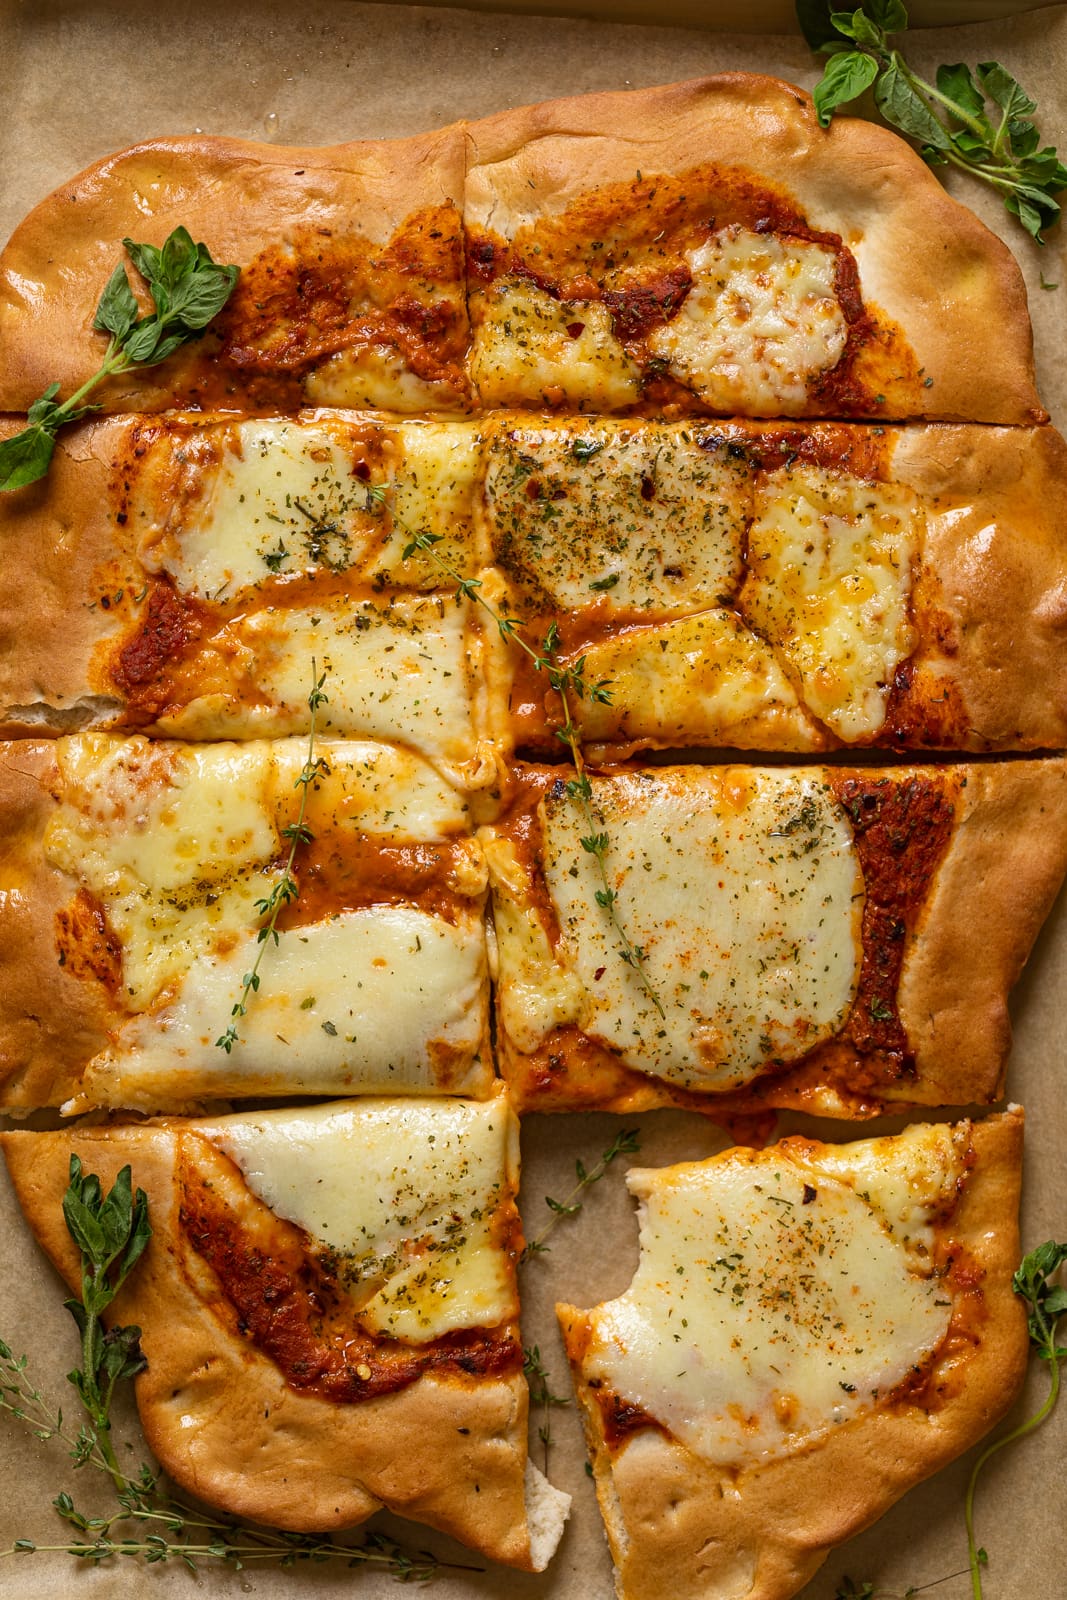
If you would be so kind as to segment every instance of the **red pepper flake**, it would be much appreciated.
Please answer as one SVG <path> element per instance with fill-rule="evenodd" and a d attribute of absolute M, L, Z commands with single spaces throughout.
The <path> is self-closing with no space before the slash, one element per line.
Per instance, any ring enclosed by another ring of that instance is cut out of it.
<path fill-rule="evenodd" d="M 594 981 L 600 981 L 606 971 L 606 967 L 602 966 L 594 972 Z"/>
<path fill-rule="evenodd" d="M 532 478 L 527 481 L 525 492 L 527 498 L 535 501 L 540 499 L 542 495 L 542 486 L 538 480 Z"/>
<path fill-rule="evenodd" d="M 566 325 L 566 332 L 572 340 L 575 340 L 581 335 L 585 328 L 585 323 L 580 321 L 576 321 Z"/>
<path fill-rule="evenodd" d="M 362 482 L 369 482 L 371 475 L 370 466 L 364 461 L 358 461 L 353 468 L 353 475 Z"/>
<path fill-rule="evenodd" d="M 643 500 L 650 501 L 653 499 L 655 492 L 655 485 L 653 479 L 648 475 L 642 475 L 640 492 Z"/>

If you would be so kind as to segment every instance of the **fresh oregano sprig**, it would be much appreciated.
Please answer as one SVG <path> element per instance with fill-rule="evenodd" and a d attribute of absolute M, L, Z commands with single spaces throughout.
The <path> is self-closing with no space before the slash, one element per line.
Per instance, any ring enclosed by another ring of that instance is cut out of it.
<path fill-rule="evenodd" d="M 281 941 L 276 924 L 284 907 L 299 898 L 299 886 L 293 874 L 296 852 L 299 846 L 309 844 L 315 836 L 305 822 L 309 787 L 321 770 L 322 760 L 315 757 L 317 712 L 329 700 L 323 688 L 328 672 L 319 673 L 314 656 L 312 662 L 312 687 L 307 700 L 310 713 L 308 754 L 294 785 L 302 790 L 297 820 L 281 829 L 282 835 L 290 844 L 287 860 L 281 876 L 275 883 L 267 896 L 257 901 L 255 907 L 262 921 L 257 936 L 257 953 L 252 968 L 243 976 L 242 991 L 231 1012 L 231 1022 L 214 1044 L 229 1054 L 240 1041 L 235 1020 L 245 1016 L 254 994 L 258 993 L 261 983 L 259 970 L 264 950 L 270 941 L 276 946 Z"/>
<path fill-rule="evenodd" d="M 619 915 L 617 895 L 608 878 L 607 859 L 610 839 L 602 820 L 596 813 L 594 798 L 582 755 L 579 730 L 572 716 L 571 698 L 605 704 L 611 704 L 611 685 L 609 679 L 591 683 L 586 676 L 586 659 L 584 655 L 567 665 L 560 660 L 558 626 L 551 622 L 539 649 L 524 636 L 521 618 L 502 614 L 485 598 L 480 579 L 462 576 L 441 557 L 436 548 L 443 536 L 413 528 L 391 508 L 392 520 L 406 532 L 409 541 L 401 555 L 407 562 L 417 551 L 426 555 L 455 588 L 456 597 L 478 604 L 492 620 L 504 642 L 514 642 L 529 658 L 538 672 L 543 672 L 560 700 L 564 720 L 555 735 L 569 750 L 576 777 L 566 783 L 567 796 L 577 803 L 587 832 L 580 837 L 581 848 L 595 859 L 601 886 L 595 893 L 596 904 L 607 913 L 623 961 L 633 969 L 661 1019 L 666 1017 L 664 1006 L 647 973 L 645 948 L 631 940 Z M 367 509 L 384 507 L 387 489 L 383 484 L 367 489 Z"/>
<path fill-rule="evenodd" d="M 834 10 L 831 0 L 796 0 L 797 15 L 806 38 L 815 50 L 831 53 L 821 80 L 813 92 L 819 123 L 827 127 L 835 110 L 872 87 L 875 103 L 887 122 L 918 143 L 922 157 L 932 165 L 950 164 L 997 188 L 1007 209 L 1039 244 L 1045 243 L 1041 231 L 1056 222 L 1061 209 L 1054 196 L 1067 187 L 1067 170 L 1054 147 L 1041 145 L 1041 135 L 1032 117 L 1037 105 L 1005 67 L 997 62 L 980 62 L 973 73 L 964 63 L 939 66 L 933 85 L 911 69 L 889 37 L 907 29 L 908 15 L 902 0 L 864 0 L 859 10 Z"/>
<path fill-rule="evenodd" d="M 117 265 L 102 294 L 92 323 L 95 331 L 111 335 L 100 368 L 66 400 L 58 401 L 59 383 L 52 383 L 28 409 L 26 428 L 0 445 L 0 492 L 18 489 L 43 478 L 49 469 L 59 429 L 98 408 L 82 402 L 103 380 L 129 370 L 158 365 L 185 343 L 198 338 L 230 297 L 239 275 L 239 267 L 216 263 L 204 243 L 196 243 L 181 225 L 171 233 L 161 248 L 124 238 L 126 252 L 145 281 L 154 304 L 152 313 L 141 315 L 123 262 Z"/>
<path fill-rule="evenodd" d="M 93 1439 L 83 1436 L 83 1449 L 98 1449 L 117 1488 L 126 1486 L 110 1439 L 110 1412 L 115 1386 L 120 1380 L 134 1376 L 145 1367 L 138 1326 L 114 1327 L 105 1332 L 101 1319 L 145 1249 L 152 1232 L 148 1218 L 147 1198 L 143 1190 L 132 1191 L 130 1166 L 124 1166 L 106 1197 L 96 1174 L 85 1174 L 77 1154 L 70 1157 L 69 1184 L 62 1203 L 66 1226 L 81 1256 L 81 1296 L 64 1302 L 78 1326 L 82 1343 L 82 1366 L 68 1373 L 68 1381 L 75 1387 L 89 1421 Z"/>
<path fill-rule="evenodd" d="M 62 1408 L 53 1408 L 27 1375 L 27 1356 L 15 1356 L 10 1345 L 0 1337 L 0 1410 L 21 1423 L 43 1444 L 58 1440 L 65 1445 L 76 1469 L 90 1464 L 108 1476 L 116 1492 L 117 1509 L 106 1515 L 87 1515 L 78 1509 L 69 1493 L 61 1492 L 51 1502 L 59 1517 L 75 1531 L 65 1543 L 44 1543 L 21 1537 L 0 1551 L 0 1558 L 62 1552 L 95 1566 L 114 1557 L 132 1557 L 153 1565 L 175 1559 L 196 1574 L 201 1560 L 216 1559 L 239 1570 L 253 1563 L 272 1563 L 287 1569 L 303 1562 L 345 1561 L 349 1567 L 370 1565 L 387 1570 L 400 1581 L 427 1581 L 441 1569 L 475 1571 L 482 1569 L 442 1562 L 430 1552 L 413 1553 L 377 1534 L 366 1535 L 358 1546 L 342 1545 L 316 1535 L 247 1526 L 206 1511 L 160 1489 L 160 1475 L 145 1464 L 129 1479 L 121 1470 L 111 1440 L 110 1414 L 116 1383 L 145 1369 L 138 1327 L 113 1327 L 104 1333 L 100 1319 L 139 1260 L 151 1236 L 147 1197 L 140 1189 L 133 1193 L 130 1166 L 124 1167 L 106 1196 L 97 1175 L 85 1173 L 78 1157 L 72 1155 L 69 1185 L 63 1200 L 64 1221 L 80 1255 L 81 1298 L 65 1301 L 80 1329 L 83 1365 L 67 1375 L 81 1399 L 85 1417 L 76 1435 L 65 1425 Z"/>
<path fill-rule="evenodd" d="M 537 1238 L 526 1244 L 520 1259 L 524 1261 L 534 1255 L 546 1252 L 549 1248 L 545 1242 L 548 1236 L 561 1218 L 573 1216 L 580 1212 L 584 1204 L 583 1196 L 588 1189 L 603 1178 L 612 1164 L 620 1155 L 636 1155 L 640 1149 L 640 1138 L 638 1129 L 628 1129 L 620 1132 L 592 1168 L 587 1170 L 581 1159 L 575 1161 L 577 1183 L 563 1202 L 545 1195 L 545 1203 L 553 1214 Z"/>

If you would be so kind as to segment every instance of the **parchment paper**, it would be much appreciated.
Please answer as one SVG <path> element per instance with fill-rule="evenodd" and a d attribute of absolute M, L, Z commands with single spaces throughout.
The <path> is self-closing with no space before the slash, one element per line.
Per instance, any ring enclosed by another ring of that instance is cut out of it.
<path fill-rule="evenodd" d="M 669 82 L 719 69 L 767 70 L 811 87 L 820 70 L 802 40 L 316 0 L 286 6 L 268 0 L 83 3 L 0 2 L 0 60 L 3 64 L 1 235 L 50 189 L 96 158 L 146 136 L 204 131 L 288 143 L 395 136 L 559 94 Z M 1067 1232 L 1061 1160 L 1067 1134 L 1063 1098 L 1063 1016 L 1067 987 L 1067 914 L 1062 897 L 1013 999 L 1016 1037 L 1009 1088 L 1029 1116 L 1023 1236 L 1027 1246 Z M 985 1600 L 1054 1600 L 1062 1575 L 1067 1407 L 1046 1430 L 997 1459 L 985 1475 L 978 1508 L 978 1537 L 990 1553 Z M 60 1553 L 0 1559 L 2 1600 L 55 1600 L 69 1593 L 104 1600 L 254 1594 L 277 1600 L 314 1600 L 348 1591 L 373 1600 L 395 1592 L 381 1573 L 321 1567 L 236 1573 L 211 1564 L 196 1578 L 177 1566 L 110 1565 L 95 1571 Z M 581 1216 L 555 1229 L 552 1252 L 523 1269 L 524 1341 L 539 1346 L 558 1393 L 571 1392 L 551 1307 L 558 1297 L 588 1305 L 625 1289 L 636 1260 L 636 1229 L 619 1162 L 591 1194 Z M 962 1503 L 970 1457 L 908 1495 L 880 1524 L 832 1556 L 804 1600 L 830 1600 L 843 1574 L 876 1581 L 880 1598 L 945 1578 L 966 1566 Z M 571 1524 L 549 1573 L 537 1578 L 498 1569 L 441 1575 L 431 1591 L 443 1600 L 610 1600 L 611 1570 L 572 1406 L 552 1412 L 551 1476 L 575 1496 Z M 1001 59 L 1038 99 L 1044 137 L 1067 146 L 1067 11 L 1058 6 L 1009 21 L 912 35 L 907 54 L 928 77 L 940 61 Z M 62 1376 L 76 1360 L 75 1339 L 58 1280 L 36 1252 L 0 1174 L 0 1333 L 29 1354 L 36 1380 L 74 1416 L 78 1407 Z M 1067 270 L 1063 229 L 1043 252 L 1034 247 L 975 182 L 952 175 L 948 186 L 1009 241 L 1029 279 L 1042 395 L 1062 428 L 1067 422 L 1067 383 L 1063 371 Z M 91 1506 L 90 1468 L 76 1475 L 59 1446 L 43 1446 L 0 1417 L 0 1549 L 23 1536 L 50 1545 L 67 1539 L 48 1502 L 62 1488 Z M 564 1195 L 573 1183 L 576 1156 L 591 1164 L 624 1123 L 604 1115 L 527 1119 L 523 1132 L 523 1197 L 529 1235 L 549 1218 L 542 1197 Z M 710 1123 L 672 1111 L 639 1118 L 644 1164 L 708 1155 L 727 1141 Z M 456 1562 L 473 1560 L 457 1545 L 412 1525 L 381 1516 L 371 1525 Z M 122 1459 L 139 1463 L 143 1446 L 129 1410 L 116 1424 Z M 932 1590 L 939 1600 L 966 1600 L 971 1584 L 963 1573 Z M 888 1122 L 856 1128 L 827 1125 L 815 1132 L 846 1138 L 897 1126 Z M 1033 1370 L 1023 1406 L 1032 1410 L 1045 1393 L 1046 1375 Z"/>

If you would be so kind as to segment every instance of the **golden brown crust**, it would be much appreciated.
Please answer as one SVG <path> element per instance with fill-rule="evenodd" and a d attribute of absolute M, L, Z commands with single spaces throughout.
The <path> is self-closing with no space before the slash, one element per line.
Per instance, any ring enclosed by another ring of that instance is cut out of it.
<path fill-rule="evenodd" d="M 442 279 L 438 257 L 445 254 L 440 237 L 401 247 L 400 275 L 412 294 L 429 306 L 442 298 L 465 332 L 459 226 L 465 148 L 458 130 L 448 128 L 389 143 L 377 141 L 325 147 L 284 147 L 207 136 L 151 140 L 98 161 L 43 201 L 16 230 L 0 259 L 0 338 L 5 354 L 0 410 L 24 410 L 54 380 L 65 395 L 98 369 L 107 339 L 91 330 L 97 302 L 118 261 L 124 260 L 123 237 L 159 245 L 178 224 L 206 243 L 216 261 L 248 268 L 266 251 L 285 267 L 291 256 L 311 265 L 352 241 L 375 248 L 390 245 L 414 219 L 432 209 L 444 208 L 436 233 L 447 233 L 450 258 Z M 118 410 L 155 410 L 192 396 L 204 382 L 204 361 L 219 350 L 215 331 L 160 366 L 113 380 L 92 399 Z M 222 385 L 237 381 L 230 365 Z"/>
<path fill-rule="evenodd" d="M 891 346 L 907 363 L 881 372 L 878 390 L 885 400 L 866 413 L 890 418 L 921 417 L 1024 424 L 1047 419 L 1033 385 L 1032 344 L 1023 278 L 1009 250 L 971 213 L 949 198 L 927 166 L 898 136 L 865 120 L 836 117 L 828 130 L 819 129 L 809 95 L 787 82 L 745 73 L 730 73 L 659 88 L 576 97 L 507 112 L 468 127 L 471 155 L 466 184 L 466 223 L 509 239 L 530 221 L 558 213 L 597 187 L 661 173 L 679 174 L 709 161 L 747 174 L 801 208 L 811 228 L 838 234 L 856 258 L 864 301 L 895 328 Z"/>
<path fill-rule="evenodd" d="M 289 1388 L 276 1365 L 212 1314 L 210 1271 L 192 1251 L 179 1223 L 175 1164 L 177 1124 L 161 1123 L 53 1134 L 6 1133 L 0 1139 L 19 1201 L 41 1245 L 73 1288 L 77 1280 L 77 1258 L 60 1209 L 72 1152 L 109 1186 L 125 1162 L 148 1195 L 154 1235 L 144 1258 L 113 1306 L 115 1321 L 139 1324 L 148 1367 L 136 1380 L 137 1399 L 148 1443 L 168 1474 L 183 1487 L 237 1515 L 305 1532 L 341 1528 L 361 1521 L 383 1505 L 451 1534 L 492 1558 L 523 1568 L 531 1565 L 524 1493 L 527 1393 L 521 1371 L 507 1377 L 425 1376 L 396 1393 L 358 1404 L 340 1405 Z"/>
<path fill-rule="evenodd" d="M 683 1600 L 788 1600 L 816 1571 L 831 1549 L 881 1516 L 904 1492 L 967 1450 L 1003 1416 L 1021 1389 L 1027 1357 L 1025 1315 L 1010 1286 L 1019 1255 L 1018 1212 L 1023 1126 L 1022 1112 L 1016 1109 L 973 1126 L 974 1164 L 956 1211 L 939 1229 L 939 1237 L 962 1246 L 979 1271 L 985 1313 L 977 1344 L 940 1356 L 931 1379 L 938 1403 L 905 1399 L 834 1429 L 806 1448 L 753 1467 L 726 1472 L 701 1461 L 660 1429 L 643 1428 L 613 1452 L 604 1441 L 600 1409 L 582 1379 L 580 1355 L 587 1314 L 570 1305 L 556 1307 L 568 1348 L 613 1557 L 620 1600 L 657 1600 L 666 1593 Z"/>
<path fill-rule="evenodd" d="M 60 963 L 55 920 L 73 900 L 71 882 L 43 859 L 42 839 L 59 783 L 54 741 L 26 740 L 0 746 L 0 984 L 0 1080 L 5 1108 L 23 1110 L 60 1103 L 74 1092 L 80 1075 L 78 1065 L 104 1047 L 111 1010 L 107 988 L 82 980 L 70 966 Z"/>
<path fill-rule="evenodd" d="M 868 795 L 897 795 L 903 811 L 890 812 L 864 866 L 868 904 L 880 909 L 864 921 L 864 957 L 851 1010 L 837 1035 L 785 1067 L 765 1068 L 744 1087 L 717 1092 L 676 1084 L 625 1064 L 618 1053 L 570 1019 L 544 1031 L 536 1044 L 523 1049 L 507 1028 L 507 1000 L 497 979 L 497 1059 L 519 1111 L 609 1110 L 627 1114 L 672 1104 L 726 1118 L 784 1108 L 853 1119 L 869 1118 L 891 1107 L 990 1104 L 1001 1095 L 1011 1035 L 1007 1001 L 1067 870 L 1067 760 L 1051 758 L 960 764 L 945 768 L 821 769 L 852 819 L 861 862 Z M 555 913 L 543 878 L 539 830 L 527 837 L 525 815 L 557 769 L 521 768 L 525 789 L 503 821 L 485 831 L 498 939 L 517 940 L 509 919 L 530 916 L 549 934 L 542 965 L 522 969 L 521 984 L 561 981 L 547 957 Z M 657 770 L 699 784 L 700 767 Z M 640 913 L 629 935 L 641 942 Z"/>

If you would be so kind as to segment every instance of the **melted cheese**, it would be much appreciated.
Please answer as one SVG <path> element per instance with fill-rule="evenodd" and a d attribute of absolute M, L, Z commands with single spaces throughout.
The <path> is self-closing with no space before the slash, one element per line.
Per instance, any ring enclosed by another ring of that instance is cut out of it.
<path fill-rule="evenodd" d="M 722 604 L 735 592 L 743 569 L 742 544 L 752 505 L 746 465 L 731 458 L 723 446 L 704 448 L 691 430 L 671 426 L 590 421 L 522 426 L 504 422 L 489 434 L 485 480 L 486 513 L 495 556 L 507 573 L 554 606 L 574 611 L 596 604 L 607 614 L 652 608 L 661 614 Z"/>
<path fill-rule="evenodd" d="M 938 1348 L 948 1329 L 952 1304 L 928 1262 L 932 1221 L 964 1180 L 968 1129 L 917 1125 L 896 1138 L 831 1148 L 788 1143 L 759 1152 L 736 1149 L 706 1162 L 628 1174 L 629 1187 L 642 1199 L 640 1266 L 627 1293 L 589 1313 L 592 1338 L 582 1365 L 582 1381 L 599 1380 L 656 1419 L 697 1455 L 722 1466 L 740 1466 L 804 1447 L 829 1429 L 859 1417 L 885 1398 Z"/>
<path fill-rule="evenodd" d="M 560 302 L 525 279 L 496 281 L 480 298 L 481 317 L 476 320 L 470 363 L 471 377 L 484 406 L 560 404 L 609 412 L 633 404 L 640 396 L 640 374 L 613 333 L 610 313 L 600 302 Z"/>
<path fill-rule="evenodd" d="M 915 496 L 907 489 L 865 482 L 810 466 L 797 464 L 766 476 L 757 488 L 757 513 L 749 534 L 750 575 L 741 604 L 748 619 L 788 658 L 801 677 L 805 702 L 842 740 L 872 738 L 882 728 L 895 669 L 912 651 L 916 637 L 908 615 L 913 570 L 921 546 L 922 526 Z"/>
<path fill-rule="evenodd" d="M 454 385 L 446 381 L 422 379 L 410 369 L 402 353 L 392 345 L 380 343 L 342 351 L 329 357 L 305 378 L 304 391 L 309 403 L 320 406 L 371 407 L 403 414 L 464 410 L 463 402 Z"/>
<path fill-rule="evenodd" d="M 205 1131 L 241 1167 L 247 1186 L 277 1214 L 301 1227 L 340 1261 L 340 1277 L 357 1301 L 361 1323 L 377 1334 L 421 1343 L 467 1327 L 496 1327 L 518 1315 L 513 1265 L 494 1226 L 498 1214 L 513 1201 L 518 1175 L 518 1127 L 503 1097 L 484 1104 L 438 1100 L 397 1103 L 379 1101 L 223 1119 Z"/>
<path fill-rule="evenodd" d="M 404 742 L 442 766 L 447 776 L 474 784 L 479 782 L 485 752 L 479 739 L 480 689 L 476 676 L 478 639 L 471 626 L 471 607 L 449 595 L 421 598 L 400 596 L 390 603 L 355 601 L 340 609 L 292 608 L 249 613 L 222 630 L 212 643 L 230 665 L 230 684 L 191 696 L 187 704 L 157 721 L 161 732 L 184 738 L 205 739 L 306 732 L 309 723 L 308 694 L 311 661 L 326 670 L 328 701 L 319 714 L 318 728 L 326 735 L 357 735 Z M 232 688 L 239 672 L 255 687 L 255 694 L 237 695 Z"/>
<path fill-rule="evenodd" d="M 362 473 L 391 485 L 391 503 L 406 526 L 435 535 L 441 559 L 460 573 L 473 572 L 482 563 L 472 546 L 471 509 L 477 441 L 473 425 L 428 423 L 383 425 L 367 419 L 322 418 L 259 419 L 165 432 L 150 445 L 129 511 L 138 532 L 138 554 L 147 571 L 170 574 L 180 591 L 205 599 L 228 598 L 275 575 L 285 578 L 304 572 L 351 571 L 363 582 L 387 578 L 397 586 L 441 587 L 440 571 L 421 555 L 402 560 L 410 535 L 402 525 L 391 532 L 381 506 L 370 497 Z"/>
<path fill-rule="evenodd" d="M 205 1093 L 330 1093 L 363 1083 L 381 1089 L 485 1092 L 488 1068 L 478 1060 L 486 1016 L 485 942 L 480 916 L 486 871 L 476 842 L 466 839 L 449 887 L 469 901 L 469 911 L 450 924 L 414 906 L 372 907 L 295 927 L 261 950 L 260 987 L 238 1029 L 242 1043 L 228 1056 L 216 1047 L 257 955 L 262 902 L 269 894 L 289 845 L 282 832 L 299 814 L 298 777 L 308 754 L 305 740 L 193 746 L 82 734 L 56 744 L 62 796 L 45 835 L 45 857 L 98 900 L 122 948 L 121 1007 L 133 1014 L 86 1073 L 87 1098 L 148 1108 Z M 389 841 L 452 839 L 468 830 L 467 807 L 429 766 L 403 751 L 351 740 L 319 745 L 323 766 L 309 789 L 306 821 L 318 841 L 330 839 L 343 861 L 347 841 L 373 836 Z"/>
<path fill-rule="evenodd" d="M 809 380 L 836 365 L 847 341 L 847 323 L 835 290 L 837 257 L 831 249 L 813 242 L 758 233 L 735 225 L 724 229 L 686 257 L 694 283 L 675 318 L 651 333 L 647 342 L 651 353 L 666 361 L 672 373 L 717 411 L 755 416 L 800 415 L 807 402 Z"/>
<path fill-rule="evenodd" d="M 590 830 L 577 806 L 560 788 L 545 796 L 543 872 L 562 935 L 549 960 L 526 919 L 512 919 L 527 941 L 513 949 L 510 917 L 497 918 L 502 1010 L 511 1036 L 534 1041 L 548 1019 L 576 1024 L 636 1069 L 697 1090 L 728 1089 L 752 1080 L 769 1059 L 794 1059 L 837 1031 L 849 1010 L 859 973 L 863 883 L 846 818 L 817 775 L 794 770 L 667 769 L 593 780 L 594 804 L 610 841 L 606 867 L 620 921 L 632 943 L 643 948 L 648 979 L 666 1014 L 660 1017 L 637 972 L 623 960 L 617 935 L 595 896 L 602 888 L 595 859 L 579 841 Z M 495 907 L 516 898 L 517 884 L 490 847 Z"/>
<path fill-rule="evenodd" d="M 611 702 L 581 701 L 575 716 L 588 740 L 646 740 L 657 745 L 712 744 L 796 749 L 817 748 L 817 739 L 789 681 L 768 645 L 730 612 L 718 609 L 656 627 L 631 629 L 585 649 L 585 675 L 588 682 L 610 681 Z"/>
<path fill-rule="evenodd" d="M 116 1029 L 113 1045 L 93 1060 L 85 1076 L 84 1100 L 149 1109 L 209 1095 L 333 1095 L 356 1091 L 410 1093 L 433 1091 L 484 1094 L 491 1082 L 491 1066 L 479 1058 L 488 1010 L 484 933 L 477 911 L 453 925 L 409 906 L 382 906 L 348 912 L 289 930 L 262 954 L 259 990 L 236 1025 L 240 1042 L 228 1054 L 217 1047 L 258 950 L 255 917 L 224 947 L 191 955 L 176 995 Z"/>

